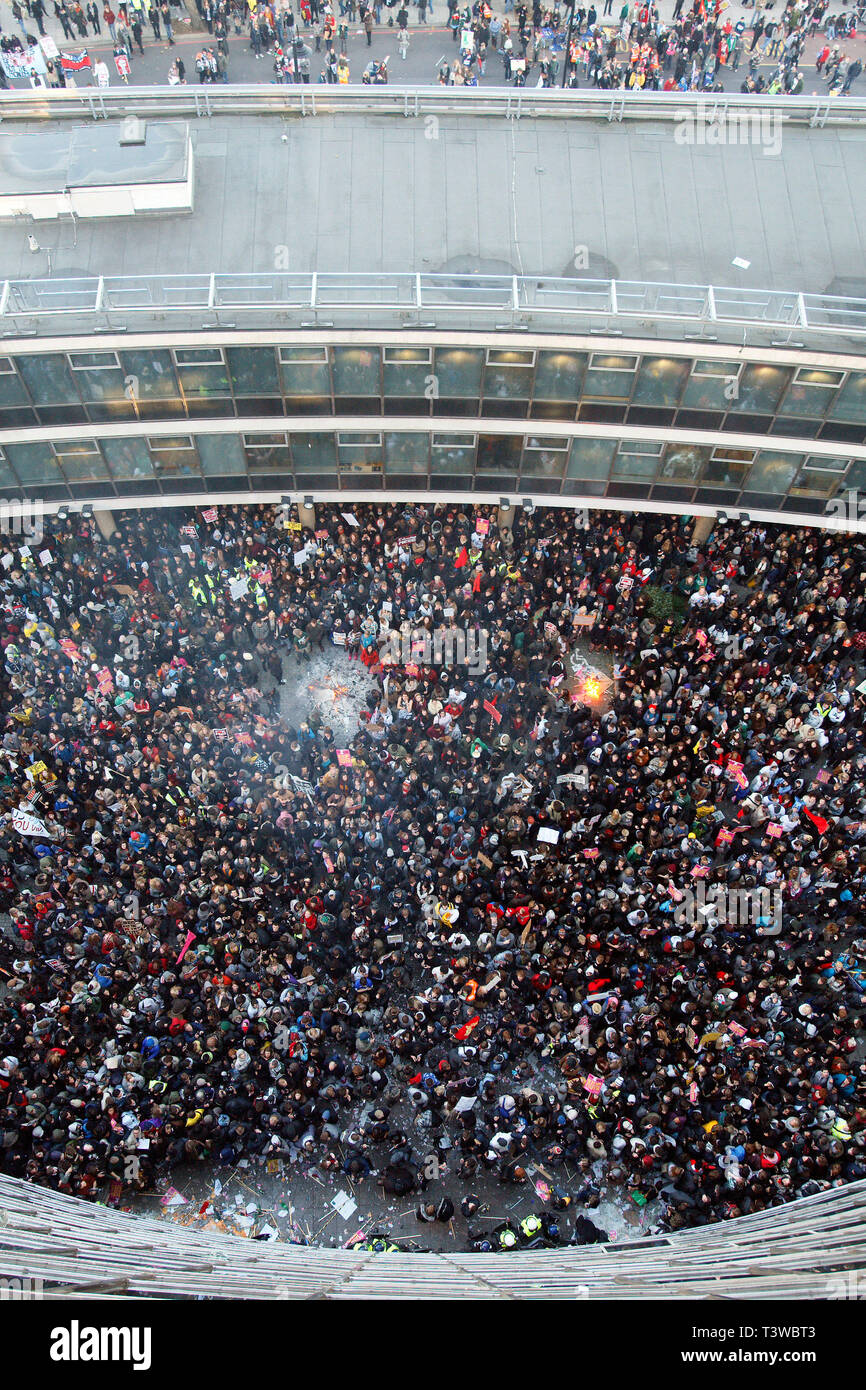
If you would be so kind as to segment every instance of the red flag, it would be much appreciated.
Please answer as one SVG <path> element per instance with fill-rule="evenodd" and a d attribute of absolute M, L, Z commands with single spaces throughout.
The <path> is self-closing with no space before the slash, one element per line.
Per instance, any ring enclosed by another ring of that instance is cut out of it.
<path fill-rule="evenodd" d="M 480 1016 L 475 1016 L 462 1026 L 455 1030 L 454 1036 L 456 1040 L 461 1041 L 465 1040 L 477 1026 L 480 1021 Z"/>
<path fill-rule="evenodd" d="M 481 572 L 480 570 L 476 572 L 473 583 L 473 593 L 477 593 L 480 591 L 481 583 Z"/>
<path fill-rule="evenodd" d="M 495 704 L 486 700 L 483 703 L 483 708 L 491 717 L 497 725 L 501 722 L 502 714 L 496 709 Z"/>
<path fill-rule="evenodd" d="M 462 547 L 459 552 L 455 561 L 455 568 L 460 568 L 465 567 L 468 563 L 468 553 L 466 547 Z"/>
<path fill-rule="evenodd" d="M 812 821 L 821 834 L 825 833 L 829 827 L 829 822 L 822 817 L 814 814 L 804 807 L 803 808 L 804 814 Z"/>

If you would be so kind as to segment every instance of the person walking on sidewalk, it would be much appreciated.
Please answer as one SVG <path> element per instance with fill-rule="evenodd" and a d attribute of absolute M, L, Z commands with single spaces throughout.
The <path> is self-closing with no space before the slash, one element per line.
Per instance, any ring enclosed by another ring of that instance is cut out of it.
<path fill-rule="evenodd" d="M 156 4 L 152 4 L 149 12 L 149 16 L 155 41 L 158 42 L 161 40 L 160 18 L 160 11 Z"/>
<path fill-rule="evenodd" d="M 138 11 L 136 11 L 132 20 L 131 27 L 131 31 L 134 39 L 139 49 L 141 56 L 144 54 L 142 34 L 142 23 L 140 15 Z"/>
<path fill-rule="evenodd" d="M 74 40 L 74 32 L 72 27 L 68 10 L 65 3 L 61 0 L 60 4 L 55 3 L 55 15 L 62 26 L 65 38 L 69 40 Z"/>
<path fill-rule="evenodd" d="M 162 0 L 159 8 L 166 37 L 170 46 L 174 46 L 171 10 L 169 0 Z"/>
<path fill-rule="evenodd" d="M 364 12 L 363 21 L 363 26 L 366 34 L 367 46 L 370 47 L 372 43 L 372 35 L 374 23 L 373 9 L 368 7 Z"/>
<path fill-rule="evenodd" d="M 95 0 L 91 0 L 85 9 L 86 18 L 92 29 L 93 36 L 101 36 L 101 28 L 99 12 Z"/>
<path fill-rule="evenodd" d="M 116 25 L 117 16 L 108 3 L 106 3 L 103 12 L 103 18 L 107 25 L 111 38 L 113 42 L 117 42 Z"/>

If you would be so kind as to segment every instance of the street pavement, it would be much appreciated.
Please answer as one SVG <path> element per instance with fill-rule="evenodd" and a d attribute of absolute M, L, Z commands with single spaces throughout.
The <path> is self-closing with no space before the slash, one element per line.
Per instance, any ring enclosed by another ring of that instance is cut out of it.
<path fill-rule="evenodd" d="M 391 85 L 435 85 L 443 57 L 450 65 L 457 53 L 451 31 L 443 23 L 446 12 L 445 0 L 434 0 L 435 13 L 424 26 L 419 25 L 416 5 L 410 7 L 410 43 L 406 60 L 400 59 L 396 28 L 388 28 L 386 21 L 375 27 L 370 47 L 359 24 L 351 24 L 347 53 L 350 63 L 350 82 L 360 83 L 367 62 L 387 57 Z M 144 55 L 134 52 L 130 85 L 166 85 L 170 66 L 177 55 L 184 60 L 188 84 L 198 83 L 194 56 L 204 46 L 216 44 L 197 19 L 175 25 L 175 45 L 155 41 L 150 30 L 144 37 Z M 247 35 L 229 37 L 228 79 L 230 83 L 274 84 L 273 52 L 256 58 Z M 111 60 L 112 45 L 104 28 L 102 37 L 74 43 L 64 39 L 59 24 L 51 14 L 46 19 L 46 30 L 63 49 L 86 46 L 93 57 L 104 57 L 110 69 L 111 87 L 122 85 Z M 821 33 L 807 42 L 803 67 L 806 94 L 825 94 L 827 87 L 814 70 L 815 57 L 825 41 Z M 721 68 L 721 78 L 726 91 L 737 92 L 748 70 L 748 45 L 751 36 L 746 36 L 746 52 L 737 71 Z M 495 52 L 488 57 L 484 74 L 478 79 L 481 86 L 505 85 L 501 57 Z M 861 33 L 854 41 L 841 44 L 848 57 L 859 55 L 866 66 L 866 41 Z M 4 32 L 20 33 L 5 2 L 0 7 L 0 22 Z M 311 60 L 311 84 L 317 84 L 325 59 L 314 51 Z M 735 3 L 726 12 L 734 20 L 742 15 L 750 25 L 754 11 Z M 675 0 L 663 0 L 660 8 L 662 17 L 669 20 Z M 86 72 L 72 75 L 78 86 L 89 86 Z M 761 71 L 768 75 L 776 66 L 775 61 L 762 60 Z M 314 49 L 311 30 L 300 30 L 308 44 Z M 27 80 L 16 80 L 10 85 L 26 90 Z M 527 84 L 533 87 L 538 70 L 537 66 Z M 513 14 L 514 6 L 510 0 L 504 14 Z M 782 12 L 781 0 L 777 0 L 773 13 Z M 619 12 L 619 0 L 615 0 L 614 10 Z M 383 8 L 383 22 L 388 12 Z M 30 32 L 36 28 L 28 22 Z"/>

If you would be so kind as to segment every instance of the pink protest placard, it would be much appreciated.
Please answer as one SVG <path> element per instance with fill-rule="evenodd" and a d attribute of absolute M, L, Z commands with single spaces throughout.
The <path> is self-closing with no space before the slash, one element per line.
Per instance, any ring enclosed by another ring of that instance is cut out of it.
<path fill-rule="evenodd" d="M 767 837 L 775 839 L 781 837 L 783 832 L 783 828 L 780 823 L 768 822 L 765 833 Z"/>
<path fill-rule="evenodd" d="M 190 931 L 187 934 L 184 944 L 178 956 L 176 964 L 180 964 L 189 948 L 195 939 L 195 934 Z"/>
<path fill-rule="evenodd" d="M 350 767 L 353 765 L 353 761 L 351 753 L 345 749 L 337 749 L 336 752 L 337 760 L 339 765 Z"/>
<path fill-rule="evenodd" d="M 603 1085 L 603 1079 L 590 1073 L 584 1080 L 582 1084 L 592 1098 L 596 1098 L 600 1095 Z"/>

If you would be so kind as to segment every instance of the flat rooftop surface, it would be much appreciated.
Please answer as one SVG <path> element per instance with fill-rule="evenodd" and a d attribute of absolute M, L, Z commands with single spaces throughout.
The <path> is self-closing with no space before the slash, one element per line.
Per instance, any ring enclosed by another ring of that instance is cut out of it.
<path fill-rule="evenodd" d="M 678 143 L 674 121 L 608 121 L 485 117 L 321 116 L 304 118 L 260 115 L 210 118 L 191 123 L 195 160 L 195 211 L 190 215 L 150 216 L 118 223 L 40 224 L 39 242 L 51 246 L 53 276 L 288 271 L 513 273 L 774 288 L 820 293 L 866 294 L 866 131 L 785 125 L 777 154 L 765 143 L 714 146 Z M 29 278 L 46 274 L 43 259 L 29 253 L 25 224 L 0 223 L 0 265 L 4 278 Z M 76 142 L 113 142 L 113 178 L 141 180 L 140 148 L 118 146 L 119 121 L 77 126 Z M 26 126 L 12 128 L 0 144 L 0 188 L 25 177 Z M 162 132 L 176 131 L 179 123 L 148 119 L 148 146 Z M 68 141 L 72 128 L 42 126 L 47 135 Z M 733 266 L 734 258 L 750 262 L 747 270 Z"/>
<path fill-rule="evenodd" d="M 74 188 L 183 181 L 187 171 L 187 124 L 181 121 L 142 122 L 145 140 L 142 144 L 120 144 L 121 122 L 92 122 L 85 126 L 47 125 L 35 131 L 20 131 L 13 126 L 0 133 L 0 194 L 52 193 Z"/>

